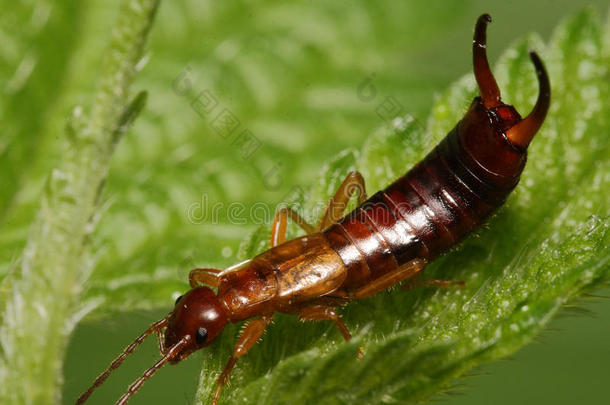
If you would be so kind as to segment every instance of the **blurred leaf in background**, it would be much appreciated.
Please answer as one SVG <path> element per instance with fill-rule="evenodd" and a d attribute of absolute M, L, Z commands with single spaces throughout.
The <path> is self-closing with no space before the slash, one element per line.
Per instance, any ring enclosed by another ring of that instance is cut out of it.
<path fill-rule="evenodd" d="M 60 155 L 46 179 L 40 198 L 39 209 L 31 224 L 24 250 L 18 260 L 8 266 L 10 272 L 1 280 L 0 323 L 0 402 L 13 404 L 30 403 L 54 403 L 60 398 L 63 381 L 63 364 L 69 338 L 77 322 L 96 305 L 95 301 L 81 299 L 81 293 L 95 262 L 91 254 L 91 237 L 100 218 L 99 204 L 111 157 L 117 143 L 146 103 L 146 92 L 142 91 L 132 98 L 131 88 L 159 0 L 135 0 L 122 3 L 102 61 L 96 90 L 86 107 L 76 106 L 66 124 Z M 36 57 L 45 57 L 45 53 L 33 50 L 31 63 L 27 72 L 17 69 L 7 90 L 29 89 L 28 78 L 36 66 Z M 36 5 L 32 11 L 38 26 L 44 26 L 52 9 Z M 9 156 L 26 163 L 33 148 L 29 147 Z M 8 173 L 14 184 L 21 182 L 13 173 Z M 18 143 L 21 138 L 16 137 L 9 143 Z M 9 153 L 20 149 L 9 146 Z M 9 187 L 9 194 L 17 192 Z"/>
<path fill-rule="evenodd" d="M 71 403 L 77 394 L 140 329 L 171 306 L 173 296 L 185 290 L 188 269 L 197 266 L 223 267 L 234 262 L 243 236 L 265 221 L 251 215 L 258 202 L 274 210 L 275 204 L 294 198 L 309 208 L 329 194 L 343 172 L 356 164 L 364 172 L 370 191 L 380 188 L 424 154 L 430 143 L 451 129 L 471 100 L 472 86 L 468 80 L 453 86 L 435 106 L 428 128 L 435 138 L 421 136 L 435 94 L 470 70 L 471 26 L 481 12 L 490 12 L 495 19 L 489 34 L 490 59 L 494 61 L 513 40 L 535 30 L 547 37 L 561 17 L 584 6 L 577 2 L 516 2 L 509 5 L 472 1 L 376 2 L 285 4 L 281 2 L 163 2 L 136 87 L 150 91 L 149 105 L 129 136 L 118 147 L 107 183 L 103 217 L 93 242 L 99 262 L 83 299 L 103 300 L 86 327 L 76 332 L 66 368 L 65 403 Z M 0 73 L 6 86 L 0 102 L 2 188 L 0 196 L 0 278 L 20 253 L 39 200 L 41 184 L 58 159 L 65 117 L 72 106 L 87 100 L 94 87 L 100 55 L 117 12 L 117 2 L 92 1 L 84 3 L 61 2 L 9 3 L 1 17 Z M 536 193 L 542 173 L 586 189 L 588 180 L 604 182 L 591 174 L 603 171 L 608 123 L 574 119 L 605 116 L 587 101 L 600 96 L 599 75 L 588 51 L 607 58 L 608 32 L 573 28 L 545 48 L 538 39 L 531 39 L 553 74 L 553 91 L 571 101 L 564 105 L 554 104 L 556 120 L 545 129 L 549 141 L 536 141 L 524 180 L 511 203 L 478 238 L 451 257 L 463 263 L 488 260 L 497 264 L 484 273 L 499 276 L 508 264 L 516 268 L 534 259 L 520 254 L 517 231 L 534 228 L 535 219 L 543 217 L 540 232 L 527 241 L 537 247 L 556 231 L 548 252 L 590 214 L 604 215 L 594 204 L 581 209 L 571 197 L 579 187 L 546 187 L 544 197 Z M 301 325 L 283 318 L 235 377 L 233 398 L 257 388 L 246 384 L 272 370 L 276 362 L 302 350 L 308 338 L 320 347 L 337 336 L 325 325 Z M 523 61 L 524 41 L 506 53 L 496 72 L 506 100 L 523 112 L 531 107 L 536 93 L 530 64 Z M 132 402 L 164 403 L 177 397 L 166 388 L 179 386 L 192 396 L 201 359 L 199 354 L 185 364 L 163 371 Z M 402 305 L 397 293 L 349 309 L 350 321 L 361 327 L 382 315 L 367 339 L 376 339 L 393 328 L 414 327 L 418 315 L 399 315 L 383 307 L 388 299 Z M 110 403 L 155 356 L 152 343 L 91 400 Z M 394 97 L 415 120 L 402 137 L 375 131 L 385 124 L 376 109 L 388 97 Z M 214 115 L 192 105 L 207 100 L 216 100 L 215 114 L 227 110 L 239 124 L 230 135 L 219 133 L 213 123 Z M 210 369 L 224 360 L 233 340 L 233 330 L 228 330 L 213 362 L 205 358 Z M 442 300 L 464 299 L 451 294 L 427 292 L 405 298 L 409 308 L 416 308 L 421 295 Z M 319 176 L 319 167 L 348 146 L 357 150 L 332 161 L 332 171 Z M 242 140 L 257 140 L 261 145 L 248 157 Z M 483 271 L 465 266 L 455 273 L 482 277 Z M 228 208 L 231 203 L 244 204 L 244 212 L 230 216 Z M 550 219 L 567 218 L 566 230 L 560 231 Z M 276 342 L 291 340 L 295 329 L 302 338 L 283 346 Z M 519 225 L 519 212 L 528 212 L 525 225 Z M 450 273 L 446 259 L 436 266 Z M 261 245 L 244 246 L 242 250 L 257 251 Z M 362 92 L 370 82 L 376 94 Z M 505 230 L 493 238 L 494 226 Z M 588 135 L 595 126 L 601 130 L 593 137 Z M 578 42 L 581 50 L 569 58 Z M 254 138 L 238 138 L 244 131 Z M 573 210 L 580 213 L 577 219 L 568 214 Z M 592 148 L 590 153 L 572 152 Z M 221 207 L 214 217 L 212 207 Z M 584 82 L 589 71 L 591 83 Z"/>

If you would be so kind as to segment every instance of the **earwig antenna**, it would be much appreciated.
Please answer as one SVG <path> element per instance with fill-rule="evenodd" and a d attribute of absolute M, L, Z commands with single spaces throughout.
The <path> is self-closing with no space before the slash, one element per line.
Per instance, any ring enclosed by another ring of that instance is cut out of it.
<path fill-rule="evenodd" d="M 480 91 L 484 106 L 489 109 L 500 104 L 500 92 L 498 86 L 492 73 L 487 59 L 486 50 L 486 28 L 488 23 L 492 21 L 490 14 L 484 14 L 479 17 L 475 26 L 475 30 L 473 42 L 473 64 L 475 77 Z"/>
<path fill-rule="evenodd" d="M 176 356 L 188 342 L 190 336 L 188 335 L 169 348 L 163 358 L 161 359 L 150 368 L 139 378 L 130 385 L 126 393 L 117 401 L 115 405 L 123 405 L 127 403 L 131 396 L 137 392 L 141 388 L 145 381 L 152 377 L 156 371 L 163 367 L 166 363 Z"/>
<path fill-rule="evenodd" d="M 542 62 L 539 57 L 534 51 L 530 51 L 530 57 L 535 67 L 539 85 L 539 94 L 535 105 L 533 109 L 527 117 L 505 132 L 506 136 L 512 143 L 526 149 L 545 119 L 550 103 L 550 84 L 547 72 Z"/>
<path fill-rule="evenodd" d="M 97 377 L 89 389 L 82 394 L 77 400 L 76 404 L 79 405 L 83 404 L 97 387 L 101 385 L 111 373 L 113 371 L 119 367 L 128 355 L 132 353 L 146 338 L 153 333 L 157 332 L 161 329 L 166 326 L 169 316 L 168 316 L 154 323 L 132 343 L 124 349 L 124 350 L 109 366 L 104 372 Z"/>

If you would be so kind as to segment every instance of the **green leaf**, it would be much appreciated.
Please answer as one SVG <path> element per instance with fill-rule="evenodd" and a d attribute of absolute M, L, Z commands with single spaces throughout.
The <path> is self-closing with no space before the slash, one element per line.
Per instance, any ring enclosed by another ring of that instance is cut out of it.
<path fill-rule="evenodd" d="M 42 135 L 48 123 L 44 118 L 53 111 L 57 98 L 63 88 L 63 80 L 69 73 L 69 62 L 77 43 L 77 35 L 63 35 L 64 30 L 70 33 L 78 28 L 83 7 L 80 3 L 59 10 L 51 1 L 41 1 L 35 3 L 21 2 L 4 5 L 0 26 L 0 34 L 2 38 L 0 45 L 0 81 L 3 85 L 3 97 L 0 97 L 0 128 L 2 128 L 2 140 L 0 144 L 0 182 L 3 186 L 0 192 L 0 223 L 4 222 L 16 199 L 26 176 L 33 170 L 29 164 L 33 155 L 39 153 Z M 57 46 L 56 39 L 60 35 L 63 39 L 61 46 Z M 55 80 L 47 80 L 51 76 Z"/>
<path fill-rule="evenodd" d="M 145 103 L 145 93 L 141 93 L 129 104 L 130 89 L 158 3 L 154 0 L 124 1 L 102 69 L 99 89 L 90 114 L 85 115 L 80 107 L 75 108 L 66 128 L 68 142 L 62 156 L 62 163 L 52 170 L 45 184 L 38 213 L 32 224 L 23 254 L 2 282 L 1 320 L 0 333 L 2 344 L 0 354 L 0 402 L 8 404 L 54 404 L 60 396 L 63 360 L 69 336 L 77 322 L 92 309 L 93 302 L 80 303 L 79 297 L 92 268 L 91 236 L 98 218 L 99 196 L 108 171 L 109 161 L 118 138 L 125 132 Z"/>
<path fill-rule="evenodd" d="M 537 93 L 536 78 L 526 50 L 536 48 L 551 73 L 552 104 L 548 119 L 530 147 L 529 162 L 521 182 L 504 207 L 476 235 L 426 268 L 426 277 L 466 280 L 465 290 L 418 289 L 407 292 L 396 290 L 348 305 L 343 314 L 356 339 L 346 345 L 331 325 L 303 324 L 288 316 L 278 316 L 261 342 L 241 360 L 232 376 L 232 385 L 224 390 L 221 403 L 298 404 L 415 403 L 447 388 L 451 381 L 473 367 L 509 355 L 533 339 L 564 304 L 594 287 L 610 281 L 610 207 L 606 196 L 610 178 L 607 123 L 610 118 L 608 68 L 608 41 L 604 42 L 605 28 L 590 10 L 573 16 L 556 29 L 548 47 L 534 35 L 518 41 L 504 53 L 495 69 L 505 100 L 524 113 L 532 109 Z M 398 121 L 398 128 L 378 131 L 367 140 L 361 152 L 351 151 L 342 154 L 325 166 L 303 206 L 309 208 L 328 199 L 350 169 L 361 169 L 372 190 L 383 187 L 415 163 L 459 120 L 475 89 L 470 75 L 455 83 L 435 104 L 425 131 L 408 116 Z M 199 403 L 208 404 L 217 373 L 229 356 L 236 329 L 230 327 L 221 342 L 204 354 L 204 368 L 200 375 Z M 242 251 L 252 255 L 264 249 L 262 242 L 268 233 L 263 227 L 242 245 Z M 356 360 L 357 346 L 365 347 L 364 359 Z"/>

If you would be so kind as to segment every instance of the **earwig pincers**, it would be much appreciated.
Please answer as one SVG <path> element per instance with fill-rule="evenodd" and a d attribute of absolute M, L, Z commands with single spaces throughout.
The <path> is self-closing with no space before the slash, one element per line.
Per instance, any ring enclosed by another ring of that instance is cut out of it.
<path fill-rule="evenodd" d="M 176 363 L 214 342 L 228 323 L 247 322 L 224 369 L 218 377 L 212 404 L 216 405 L 235 363 L 254 346 L 277 313 L 293 314 L 306 321 L 333 320 L 346 342 L 352 338 L 337 309 L 341 305 L 381 292 L 402 281 L 444 287 L 464 284 L 459 281 L 435 280 L 419 280 L 426 265 L 462 240 L 500 207 L 517 184 L 526 162 L 528 146 L 544 121 L 550 104 L 550 83 L 545 67 L 535 52 L 529 52 L 539 81 L 539 94 L 532 112 L 523 119 L 513 107 L 502 102 L 499 89 L 488 63 L 486 53 L 486 26 L 492 19 L 485 13 L 477 20 L 473 43 L 474 74 L 480 93 L 472 102 L 465 116 L 425 158 L 386 188 L 367 199 L 364 180 L 360 172 L 350 172 L 328 204 L 328 208 L 316 226 L 307 224 L 295 211 L 285 208 L 278 210 L 272 225 L 270 249 L 251 259 L 224 270 L 201 268 L 192 270 L 189 275 L 191 289 L 176 300 L 173 311 L 166 317 L 156 322 L 123 351 L 78 399 L 76 404 L 82 404 L 146 337 L 157 333 L 162 358 L 131 385 L 116 404 L 125 404 L 157 370 L 167 363 Z M 289 218 L 300 225 L 307 235 L 286 242 L 286 229 Z M 344 217 L 345 206 L 354 194 L 360 205 Z"/>

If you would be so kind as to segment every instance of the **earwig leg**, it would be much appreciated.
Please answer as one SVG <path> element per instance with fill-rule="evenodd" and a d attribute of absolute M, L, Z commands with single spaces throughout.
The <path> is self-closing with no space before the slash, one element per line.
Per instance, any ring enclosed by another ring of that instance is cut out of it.
<path fill-rule="evenodd" d="M 238 359 L 247 353 L 261 337 L 266 328 L 271 322 L 274 316 L 272 315 L 265 315 L 260 318 L 253 320 L 248 323 L 238 339 L 232 355 L 217 380 L 217 385 L 214 396 L 212 400 L 212 405 L 217 405 L 223 387 L 228 381 L 230 374 Z"/>
<path fill-rule="evenodd" d="M 276 213 L 272 226 L 270 247 L 274 247 L 283 243 L 286 241 L 286 237 L 287 223 L 289 218 L 300 226 L 306 233 L 310 234 L 315 232 L 315 228 L 309 224 L 295 211 L 289 208 L 283 207 Z"/>
<path fill-rule="evenodd" d="M 426 264 L 426 260 L 417 258 L 407 263 L 393 271 L 385 275 L 374 280 L 367 285 L 352 293 L 354 299 L 359 299 L 364 298 L 385 290 L 399 282 L 419 274 L 424 268 Z"/>
<path fill-rule="evenodd" d="M 327 209 L 318 226 L 318 230 L 323 230 L 335 223 L 342 218 L 352 195 L 356 193 L 358 194 L 358 203 L 361 204 L 366 201 L 367 197 L 364 178 L 359 171 L 353 171 L 347 174 L 345 179 L 339 187 L 329 203 Z"/>
<path fill-rule="evenodd" d="M 348 342 L 353 338 L 347 327 L 335 309 L 329 306 L 319 305 L 313 305 L 302 308 L 299 312 L 299 318 L 303 321 L 313 321 L 330 320 L 335 323 L 346 342 Z M 363 353 L 363 349 L 361 346 L 358 353 L 358 358 L 362 358 Z"/>
<path fill-rule="evenodd" d="M 350 300 L 349 296 L 343 291 L 335 291 L 329 295 L 325 295 L 315 299 L 310 302 L 313 305 L 318 305 L 334 307 L 344 306 L 348 304 Z"/>
<path fill-rule="evenodd" d="M 449 280 L 431 279 L 420 281 L 420 285 L 427 287 L 449 288 L 453 286 L 458 286 L 461 288 L 465 288 L 465 282 L 462 280 Z"/>
<path fill-rule="evenodd" d="M 197 268 L 190 271 L 189 276 L 189 283 L 192 288 L 198 287 L 198 283 L 204 284 L 213 287 L 218 287 L 219 281 L 218 274 L 223 271 L 218 269 L 201 268 Z"/>
<path fill-rule="evenodd" d="M 446 280 L 434 279 L 420 280 L 421 273 L 418 273 L 413 277 L 406 282 L 402 287 L 403 290 L 412 289 L 419 287 L 428 287 L 449 288 L 456 285 L 461 288 L 465 288 L 465 282 L 460 280 Z"/>
<path fill-rule="evenodd" d="M 315 305 L 302 308 L 299 312 L 299 318 L 303 321 L 310 321 L 331 320 L 335 323 L 345 340 L 349 342 L 352 338 L 351 334 L 338 313 L 332 307 L 320 305 Z"/>
<path fill-rule="evenodd" d="M 404 291 L 414 289 L 419 285 L 421 276 L 423 274 L 422 272 L 418 272 L 411 277 L 407 280 L 401 285 L 401 290 Z"/>
<path fill-rule="evenodd" d="M 405 285 L 405 289 L 409 289 L 421 286 L 424 287 L 432 287 L 445 288 L 449 288 L 453 286 L 458 286 L 461 288 L 465 288 L 465 282 L 461 280 L 449 280 L 431 279 L 420 281 L 415 279 L 414 282 Z"/>
<path fill-rule="evenodd" d="M 163 355 L 165 355 L 167 350 L 165 346 L 162 330 L 160 328 L 157 332 L 158 338 L 158 342 L 160 353 Z"/>

